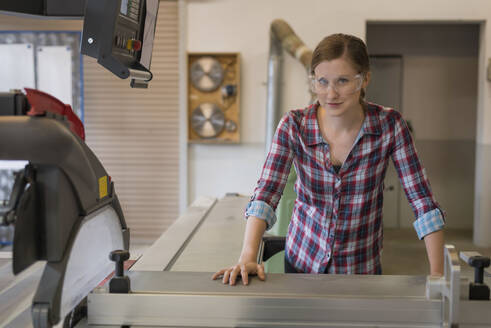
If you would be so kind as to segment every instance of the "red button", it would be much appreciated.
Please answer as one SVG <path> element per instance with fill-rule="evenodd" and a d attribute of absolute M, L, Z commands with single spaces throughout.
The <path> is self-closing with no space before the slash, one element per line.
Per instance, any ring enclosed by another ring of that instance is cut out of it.
<path fill-rule="evenodd" d="M 142 47 L 142 42 L 138 40 L 134 40 L 133 43 L 133 50 L 138 51 L 140 51 Z"/>
<path fill-rule="evenodd" d="M 142 44 L 143 43 L 139 40 L 129 39 L 126 44 L 126 49 L 131 50 L 137 51 L 141 50 Z"/>

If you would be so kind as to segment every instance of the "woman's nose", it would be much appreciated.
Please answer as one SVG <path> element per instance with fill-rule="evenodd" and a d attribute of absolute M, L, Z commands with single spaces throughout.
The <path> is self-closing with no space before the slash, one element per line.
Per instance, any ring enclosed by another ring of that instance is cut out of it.
<path fill-rule="evenodd" d="M 326 94 L 327 98 L 330 99 L 334 99 L 338 97 L 339 95 L 338 93 L 332 85 L 328 85 L 327 87 Z"/>

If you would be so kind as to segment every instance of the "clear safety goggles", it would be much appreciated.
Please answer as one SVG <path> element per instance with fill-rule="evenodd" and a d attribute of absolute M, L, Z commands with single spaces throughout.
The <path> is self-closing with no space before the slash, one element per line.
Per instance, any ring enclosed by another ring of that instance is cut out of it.
<path fill-rule="evenodd" d="M 330 81 L 327 78 L 323 77 L 316 78 L 315 76 L 310 76 L 311 92 L 318 94 L 326 94 L 330 86 L 337 94 L 343 96 L 347 96 L 353 94 L 361 89 L 363 81 L 363 74 L 360 73 L 354 76 L 342 76 Z"/>

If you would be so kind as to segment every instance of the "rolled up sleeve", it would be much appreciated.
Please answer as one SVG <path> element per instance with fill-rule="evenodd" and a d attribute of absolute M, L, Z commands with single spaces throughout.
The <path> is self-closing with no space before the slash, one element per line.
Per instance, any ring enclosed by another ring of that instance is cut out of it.
<path fill-rule="evenodd" d="M 405 193 L 416 219 L 413 225 L 420 239 L 422 239 L 428 234 L 443 229 L 445 222 L 445 214 L 436 201 L 432 193 L 429 181 L 418 157 L 411 134 L 406 123 L 402 118 L 399 113 L 394 112 L 394 146 L 392 154 L 392 159 Z"/>
<path fill-rule="evenodd" d="M 272 207 L 263 201 L 250 201 L 246 209 L 246 217 L 253 216 L 266 221 L 267 226 L 266 230 L 269 230 L 275 223 L 277 219 L 274 211 Z"/>
<path fill-rule="evenodd" d="M 291 137 L 291 117 L 287 113 L 280 121 L 272 142 L 271 147 L 263 167 L 262 172 L 250 201 L 247 206 L 245 216 L 247 218 L 252 215 L 266 221 L 268 230 L 273 226 L 276 221 L 275 211 L 284 189 L 289 174 L 293 159 L 293 154 L 290 137 Z"/>
<path fill-rule="evenodd" d="M 444 220 L 443 215 L 441 210 L 437 208 L 426 213 L 419 217 L 413 224 L 416 231 L 419 239 L 423 239 L 427 235 L 434 232 L 441 230 L 444 226 Z"/>

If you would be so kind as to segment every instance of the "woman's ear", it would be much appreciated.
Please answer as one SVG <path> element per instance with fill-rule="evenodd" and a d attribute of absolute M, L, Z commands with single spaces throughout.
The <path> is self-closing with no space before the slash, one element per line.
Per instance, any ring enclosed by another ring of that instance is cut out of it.
<path fill-rule="evenodd" d="M 364 74 L 364 80 L 362 86 L 363 89 L 366 89 L 370 81 L 371 77 L 371 73 L 369 70 L 368 72 Z"/>

